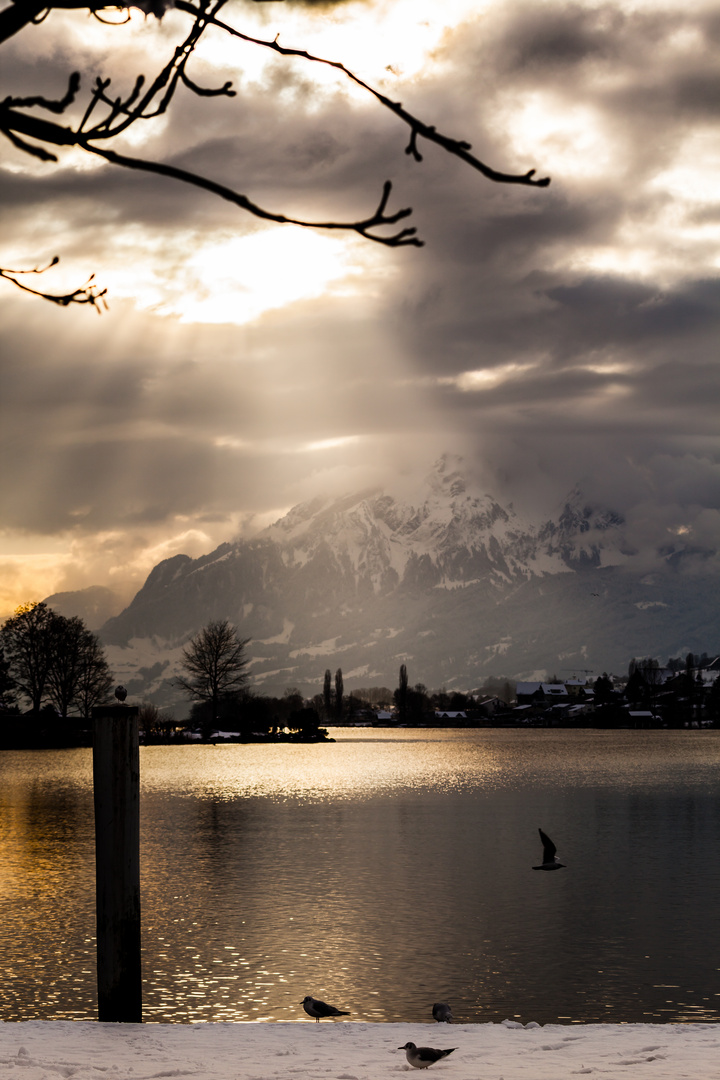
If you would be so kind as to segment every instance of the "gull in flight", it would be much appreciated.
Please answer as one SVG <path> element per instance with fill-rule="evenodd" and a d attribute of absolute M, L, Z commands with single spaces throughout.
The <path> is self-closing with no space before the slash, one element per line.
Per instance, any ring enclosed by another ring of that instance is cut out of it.
<path fill-rule="evenodd" d="M 445 1049 L 436 1049 L 429 1047 L 418 1047 L 412 1042 L 407 1042 L 404 1046 L 397 1048 L 406 1050 L 406 1056 L 407 1060 L 412 1067 L 420 1069 L 426 1068 L 452 1053 L 457 1048 Z"/>
<path fill-rule="evenodd" d="M 312 995 L 306 995 L 302 1003 L 305 1012 L 319 1023 L 320 1019 L 339 1016 L 350 1015 L 350 1013 L 342 1011 L 333 1006 L 311 996 Z"/>
<path fill-rule="evenodd" d="M 540 829 L 538 829 L 543 846 L 543 863 L 532 868 L 538 870 L 550 871 L 566 867 L 558 859 L 556 855 L 556 846 L 548 836 Z"/>

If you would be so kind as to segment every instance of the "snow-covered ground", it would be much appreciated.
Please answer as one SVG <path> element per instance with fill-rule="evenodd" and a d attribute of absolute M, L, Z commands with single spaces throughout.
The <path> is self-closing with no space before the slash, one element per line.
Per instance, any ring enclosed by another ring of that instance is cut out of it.
<path fill-rule="evenodd" d="M 372 1080 L 414 1073 L 399 1047 L 408 1041 L 440 1048 L 456 1047 L 455 1053 L 431 1067 L 434 1075 L 452 1080 L 551 1080 L 594 1075 L 603 1080 L 716 1080 L 720 1075 L 720 1024 L 522 1026 L 517 1023 L 461 1025 L 409 1024 L 373 1024 L 350 1022 L 259 1023 L 174 1025 L 125 1025 L 67 1021 L 14 1023 L 0 1023 L 0 1077 L 47 1080 L 59 1077 L 92 1080 L 106 1074 L 119 1080 L 155 1080 L 172 1077 L 194 1077 L 211 1080 Z"/>

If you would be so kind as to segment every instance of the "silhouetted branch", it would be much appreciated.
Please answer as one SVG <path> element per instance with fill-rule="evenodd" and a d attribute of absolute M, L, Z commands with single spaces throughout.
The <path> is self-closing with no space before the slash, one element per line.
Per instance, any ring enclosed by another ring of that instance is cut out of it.
<path fill-rule="evenodd" d="M 79 141 L 78 145 L 88 152 L 101 157 L 111 163 L 131 169 L 153 173 L 175 179 L 210 192 L 262 219 L 280 223 L 327 230 L 354 231 L 368 239 L 389 246 L 423 246 L 423 242 L 415 237 L 416 228 L 404 229 L 390 237 L 371 233 L 371 229 L 394 224 L 406 217 L 412 212 L 409 207 L 390 215 L 384 214 L 392 187 L 390 180 L 385 182 L 381 199 L 377 209 L 371 217 L 354 222 L 320 221 L 309 221 L 265 210 L 244 195 L 205 177 L 174 166 L 123 155 L 104 147 L 98 147 Z"/>
<path fill-rule="evenodd" d="M 134 7 L 160 18 L 170 6 L 190 16 L 193 21 L 184 41 L 174 49 L 173 55 L 150 83 L 140 74 L 127 97 L 110 97 L 111 79 L 98 77 L 79 126 L 65 126 L 28 110 L 42 109 L 61 116 L 76 100 L 80 86 L 80 74 L 72 73 L 65 96 L 55 100 L 39 95 L 31 97 L 6 97 L 0 104 L 0 130 L 18 150 L 50 163 L 58 160 L 47 146 L 75 146 L 119 167 L 156 174 L 202 189 L 264 220 L 326 230 L 349 231 L 386 246 L 423 246 L 413 226 L 387 233 L 389 228 L 411 215 L 410 207 L 390 213 L 386 212 L 393 184 L 386 180 L 378 207 L 371 216 L 357 221 L 307 221 L 267 210 L 242 193 L 197 173 L 168 164 L 122 154 L 101 144 L 114 139 L 138 121 L 155 118 L 166 113 L 180 84 L 198 97 L 236 96 L 230 80 L 215 88 L 201 87 L 185 70 L 202 35 L 210 26 L 246 43 L 270 50 L 284 57 L 292 57 L 333 68 L 372 96 L 410 129 L 406 153 L 419 163 L 423 159 L 417 143 L 421 138 L 434 143 L 495 183 L 547 187 L 550 178 L 535 179 L 535 168 L 519 175 L 499 172 L 472 155 L 470 143 L 445 136 L 353 73 L 343 63 L 316 56 L 305 50 L 281 46 L 277 36 L 272 42 L 243 33 L 217 17 L 228 0 L 137 0 L 130 4 L 118 3 L 117 8 L 101 0 L 50 0 L 44 4 L 33 0 L 17 0 L 0 12 L 0 43 L 54 9 L 86 9 L 99 18 L 99 12 Z M 44 272 L 49 267 L 27 271 L 0 270 L 0 275 L 28 292 L 65 306 L 71 303 L 89 303 L 98 309 L 106 291 L 98 292 L 92 278 L 81 288 L 61 297 L 37 290 L 19 280 L 19 275 Z"/>
<path fill-rule="evenodd" d="M 6 97 L 3 102 L 3 106 L 28 108 L 40 107 L 57 114 L 62 113 L 74 101 L 80 86 L 81 78 L 79 72 L 73 72 L 69 78 L 67 94 L 60 100 L 50 100 L 42 96 L 38 96 L 27 98 L 18 98 Z"/>
<path fill-rule="evenodd" d="M 203 88 L 196 84 L 182 69 L 180 77 L 185 86 L 198 96 L 225 96 L 232 97 L 236 96 L 236 91 L 232 89 L 232 84 L 229 80 L 221 88 Z"/>
<path fill-rule="evenodd" d="M 154 3 L 150 0 L 137 3 L 124 3 L 120 0 L 115 4 L 102 0 L 16 0 L 0 11 L 0 43 L 6 41 L 27 26 L 42 23 L 53 9 L 64 10 L 86 10 L 107 25 L 122 25 L 130 19 L 128 8 L 132 6 L 161 18 L 167 9 L 178 5 L 171 0 L 158 0 Z M 103 19 L 99 12 L 109 10 L 120 12 L 123 8 L 127 10 L 119 22 Z M 284 0 L 251 0 L 256 3 L 277 2 L 284 2 Z M 192 14 L 197 14 L 197 7 Z"/>
<path fill-rule="evenodd" d="M 94 282 L 95 274 L 91 275 L 84 285 L 67 294 L 54 294 L 35 289 L 21 281 L 17 279 L 27 274 L 42 274 L 58 264 L 60 258 L 56 255 L 47 266 L 28 270 L 13 270 L 0 267 L 0 277 L 13 283 L 23 291 L 61 306 L 66 307 L 72 304 L 88 304 L 94 307 L 98 313 L 109 309 L 106 300 L 107 289 L 100 289 Z"/>
<path fill-rule="evenodd" d="M 14 3 L 0 11 L 0 42 L 4 42 L 27 26 L 31 25 L 39 19 L 47 9 L 47 2 L 35 2 L 35 0 L 28 0 L 24 3 Z"/>
<path fill-rule="evenodd" d="M 0 129 L 12 144 L 21 150 L 44 161 L 51 162 L 57 162 L 57 157 L 43 148 L 27 143 L 10 130 Z"/>
<path fill-rule="evenodd" d="M 341 62 L 318 57 L 305 50 L 281 46 L 277 37 L 271 41 L 258 38 L 240 32 L 211 14 L 206 14 L 205 19 L 232 36 L 253 44 L 272 50 L 283 56 L 295 57 L 334 68 L 376 98 L 382 105 L 390 110 L 411 128 L 410 141 L 405 151 L 419 161 L 423 160 L 417 149 L 417 137 L 420 136 L 439 145 L 448 152 L 458 157 L 492 181 L 507 184 L 517 184 L 544 187 L 550 185 L 550 178 L 534 179 L 536 168 L 522 174 L 508 174 L 494 170 L 469 153 L 471 144 L 442 135 L 432 126 L 424 123 L 403 108 L 402 103 L 392 101 L 352 72 Z M 198 9 L 187 0 L 176 0 L 176 9 L 197 15 Z"/>

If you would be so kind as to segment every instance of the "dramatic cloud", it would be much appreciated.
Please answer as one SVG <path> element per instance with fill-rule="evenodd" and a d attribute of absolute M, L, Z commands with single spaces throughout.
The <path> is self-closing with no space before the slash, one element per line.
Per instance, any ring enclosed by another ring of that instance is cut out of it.
<path fill-rule="evenodd" d="M 425 247 L 388 249 L 342 234 L 268 224 L 177 181 L 111 168 L 75 150 L 44 164 L 6 143 L 1 185 L 2 266 L 39 265 L 58 253 L 63 261 L 42 286 L 74 288 L 93 272 L 109 291 L 110 311 L 57 310 L 2 283 L 3 396 L 0 560 L 6 557 L 4 608 L 57 588 L 115 581 L 131 589 L 157 559 L 184 549 L 194 556 L 241 530 L 257 527 L 310 494 L 404 480 L 443 450 L 462 452 L 496 496 L 547 513 L 574 485 L 625 514 L 633 541 L 652 554 L 677 535 L 705 549 L 716 547 L 720 510 L 719 365 L 720 85 L 717 72 L 720 20 L 714 4 L 490 1 L 294 3 L 228 5 L 223 17 L 239 28 L 345 62 L 365 79 L 445 134 L 472 142 L 473 153 L 497 169 L 553 176 L 549 189 L 497 186 L 435 146 L 421 143 L 422 164 L 405 154 L 409 130 L 340 72 L 209 34 L 191 73 L 208 88 L 232 80 L 237 97 L 200 98 L 181 89 L 170 111 L 124 142 L 126 151 L 194 170 L 234 187 L 267 209 L 317 220 L 357 220 L 373 213 L 386 178 L 394 181 L 391 209 L 409 206 Z M 107 28 L 80 12 L 52 12 L 48 20 L 4 46 L 0 93 L 63 96 L 70 70 L 81 70 L 87 93 L 97 75 L 112 76 L 114 92 L 127 94 L 137 73 L 154 74 L 184 32 L 181 12 Z"/>

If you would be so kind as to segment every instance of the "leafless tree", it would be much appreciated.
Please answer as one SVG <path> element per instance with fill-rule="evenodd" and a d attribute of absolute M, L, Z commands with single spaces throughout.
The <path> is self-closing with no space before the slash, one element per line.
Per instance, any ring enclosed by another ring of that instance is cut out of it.
<path fill-rule="evenodd" d="M 22 696 L 30 701 L 32 710 L 37 713 L 40 709 L 46 692 L 52 660 L 50 645 L 50 627 L 55 613 L 44 603 L 30 602 L 19 607 L 13 616 L 6 621 L 1 632 L 3 648 L 17 689 Z"/>
<path fill-rule="evenodd" d="M 169 741 L 175 722 L 173 712 L 161 711 L 154 703 L 145 702 L 139 706 L 138 718 L 140 730 L 143 736 L 145 743 Z"/>
<path fill-rule="evenodd" d="M 104 650 L 98 636 L 86 629 L 81 640 L 80 658 L 74 705 L 82 717 L 89 721 L 92 715 L 92 707 L 110 700 L 114 680 L 105 656 Z"/>
<path fill-rule="evenodd" d="M 5 623 L 0 632 L 0 637 L 12 676 L 21 695 L 29 700 L 33 711 L 38 713 L 44 700 L 49 701 L 64 720 L 71 709 L 75 708 L 83 718 L 88 719 L 93 706 L 108 699 L 113 681 L 100 641 L 77 616 L 67 618 L 54 611 L 44 603 L 29 603 L 22 606 Z"/>
<path fill-rule="evenodd" d="M 183 650 L 181 664 L 184 674 L 176 679 L 177 685 L 193 700 L 207 702 L 211 707 L 211 722 L 216 726 L 221 698 L 239 693 L 247 683 L 247 669 L 246 647 L 250 639 L 239 639 L 235 628 L 227 620 L 210 622 L 193 638 Z"/>
<path fill-rule="evenodd" d="M 324 717 L 326 720 L 330 718 L 332 714 L 333 691 L 332 690 L 332 675 L 330 669 L 325 669 L 322 698 L 322 705 Z"/>
<path fill-rule="evenodd" d="M 335 694 L 334 699 L 335 713 L 336 721 L 341 722 L 343 715 L 344 693 L 344 685 L 342 669 L 338 668 L 335 674 Z"/>
<path fill-rule="evenodd" d="M 202 189 L 255 216 L 268 221 L 326 230 L 343 230 L 387 246 L 423 245 L 414 226 L 396 227 L 412 213 L 411 208 L 389 209 L 393 183 L 386 179 L 375 210 L 354 220 L 304 220 L 261 206 L 247 196 L 204 175 L 165 162 L 122 153 L 113 147 L 113 141 L 134 126 L 167 113 L 180 86 L 203 98 L 236 96 L 230 81 L 215 87 L 200 86 L 187 70 L 200 39 L 211 30 L 284 57 L 327 66 L 354 83 L 394 115 L 409 133 L 405 152 L 417 162 L 422 162 L 421 142 L 433 143 L 495 183 L 545 187 L 550 179 L 536 177 L 534 168 L 518 175 L 499 172 L 472 155 L 470 143 L 446 135 L 358 77 L 341 62 L 314 55 L 303 49 L 281 45 L 277 37 L 268 41 L 246 33 L 221 17 L 228 0 L 137 0 L 128 4 L 121 0 L 114 4 L 100 0 L 16 0 L 0 12 L 0 45 L 51 15 L 54 10 L 84 10 L 103 21 L 128 19 L 130 6 L 160 19 L 169 7 L 187 16 L 187 32 L 168 59 L 151 80 L 140 73 L 127 97 L 113 95 L 110 78 L 98 78 L 81 108 L 81 73 L 71 73 L 65 92 L 53 100 L 43 95 L 7 97 L 0 104 L 0 130 L 16 148 L 46 163 L 57 162 L 57 147 L 75 147 L 121 168 L 151 173 Z M 79 288 L 59 295 L 33 287 L 31 275 L 41 274 L 58 262 L 57 255 L 47 266 L 16 270 L 0 267 L 0 276 L 23 290 L 60 305 L 88 304 L 100 312 L 105 304 L 106 290 L 98 287 L 93 276 Z M 60 121 L 80 105 L 79 119 L 68 124 Z"/>

